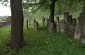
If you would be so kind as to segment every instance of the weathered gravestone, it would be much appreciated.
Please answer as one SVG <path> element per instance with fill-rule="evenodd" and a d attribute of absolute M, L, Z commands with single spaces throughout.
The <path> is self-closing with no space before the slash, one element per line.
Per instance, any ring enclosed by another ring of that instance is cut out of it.
<path fill-rule="evenodd" d="M 71 25 L 69 25 L 68 28 L 68 34 L 72 36 L 74 36 L 75 28 L 75 26 Z"/>
<path fill-rule="evenodd" d="M 45 17 L 43 17 L 42 20 L 42 25 L 44 28 L 45 24 Z"/>
<path fill-rule="evenodd" d="M 81 43 L 84 44 L 85 44 L 85 5 L 83 9 L 83 10 L 79 17 L 79 24 L 81 35 Z"/>
<path fill-rule="evenodd" d="M 79 40 L 80 40 L 81 35 L 80 30 L 78 25 L 76 25 L 74 35 L 74 39 Z"/>
<path fill-rule="evenodd" d="M 76 26 L 76 18 L 73 18 L 72 21 L 72 25 L 75 26 Z"/>
<path fill-rule="evenodd" d="M 39 26 L 38 22 L 34 19 L 33 23 L 33 27 L 34 31 L 38 31 L 38 26 Z"/>
<path fill-rule="evenodd" d="M 65 31 L 65 27 L 66 25 L 64 20 L 60 21 L 60 33 L 64 33 Z"/>
<path fill-rule="evenodd" d="M 66 23 L 66 26 L 68 24 L 69 14 L 69 12 L 64 12 L 64 19 Z"/>
<path fill-rule="evenodd" d="M 49 25 L 48 30 L 49 28 L 49 32 L 53 32 L 54 28 L 54 23 L 51 23 L 50 21 Z"/>
<path fill-rule="evenodd" d="M 60 32 L 60 22 L 56 21 L 56 32 Z"/>
<path fill-rule="evenodd" d="M 69 15 L 68 21 L 68 25 L 72 25 L 72 15 Z"/>

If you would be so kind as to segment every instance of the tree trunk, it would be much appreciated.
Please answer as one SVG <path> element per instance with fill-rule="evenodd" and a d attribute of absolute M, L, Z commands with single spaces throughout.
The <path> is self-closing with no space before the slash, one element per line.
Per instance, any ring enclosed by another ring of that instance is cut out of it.
<path fill-rule="evenodd" d="M 23 11 L 22 4 L 22 0 L 10 0 L 11 4 L 11 18 L 12 16 L 11 23 L 11 48 L 15 50 L 16 51 L 18 51 L 21 46 L 22 48 L 22 44 L 24 40 L 23 35 Z"/>
<path fill-rule="evenodd" d="M 54 16 L 55 8 L 55 4 L 56 0 L 51 0 L 51 4 L 50 9 L 51 9 L 50 18 L 49 17 L 50 21 L 50 22 L 54 23 Z"/>

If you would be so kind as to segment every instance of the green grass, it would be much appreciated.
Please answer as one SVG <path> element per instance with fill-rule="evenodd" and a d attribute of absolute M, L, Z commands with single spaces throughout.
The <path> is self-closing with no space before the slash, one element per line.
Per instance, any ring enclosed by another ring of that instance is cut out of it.
<path fill-rule="evenodd" d="M 68 36 L 68 35 L 63 33 L 59 33 L 53 32 L 51 33 L 47 31 L 43 28 L 40 27 L 38 31 L 36 32 L 32 30 L 34 29 L 30 28 L 29 30 L 24 29 L 24 37 L 26 44 L 27 45 L 20 49 L 20 50 L 18 55 L 85 55 L 85 49 L 81 47 L 81 45 L 79 41 L 74 40 L 72 36 Z M 0 54 L 3 55 L 17 55 L 14 53 L 15 52 L 11 50 L 7 44 L 11 43 L 10 42 L 10 27 L 9 26 L 7 27 L 0 28 Z"/>

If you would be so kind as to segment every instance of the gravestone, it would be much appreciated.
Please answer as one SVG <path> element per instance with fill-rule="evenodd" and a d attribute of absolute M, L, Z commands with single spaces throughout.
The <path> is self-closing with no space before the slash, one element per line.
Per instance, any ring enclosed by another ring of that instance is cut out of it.
<path fill-rule="evenodd" d="M 76 18 L 73 18 L 72 21 L 72 25 L 75 26 L 76 26 Z"/>
<path fill-rule="evenodd" d="M 38 26 L 39 26 L 38 22 L 34 19 L 33 23 L 33 27 L 34 31 L 38 31 Z"/>
<path fill-rule="evenodd" d="M 81 43 L 84 44 L 85 44 L 85 38 L 81 38 Z"/>
<path fill-rule="evenodd" d="M 44 28 L 45 24 L 45 17 L 43 17 L 42 20 L 42 25 Z"/>
<path fill-rule="evenodd" d="M 75 28 L 75 26 L 71 25 L 69 25 L 68 28 L 68 34 L 72 36 L 74 36 Z"/>
<path fill-rule="evenodd" d="M 64 33 L 65 31 L 65 21 L 63 20 L 61 21 L 60 22 L 60 33 Z"/>
<path fill-rule="evenodd" d="M 60 32 L 60 22 L 57 22 L 56 20 L 56 32 Z"/>
<path fill-rule="evenodd" d="M 66 26 L 68 24 L 69 14 L 69 12 L 64 12 L 64 19 L 66 23 Z"/>
<path fill-rule="evenodd" d="M 50 21 L 49 25 L 48 30 L 49 28 L 49 32 L 53 32 L 54 27 L 54 23 L 51 23 Z"/>
<path fill-rule="evenodd" d="M 76 25 L 74 35 L 74 39 L 79 40 L 80 40 L 81 35 L 80 30 L 78 25 Z"/>
<path fill-rule="evenodd" d="M 72 25 L 72 15 L 69 15 L 68 21 L 68 25 Z"/>

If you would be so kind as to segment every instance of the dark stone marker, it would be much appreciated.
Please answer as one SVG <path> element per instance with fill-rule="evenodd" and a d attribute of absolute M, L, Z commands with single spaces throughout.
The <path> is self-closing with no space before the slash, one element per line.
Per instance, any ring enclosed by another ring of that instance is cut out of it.
<path fill-rule="evenodd" d="M 68 21 L 68 25 L 72 25 L 72 15 L 69 15 Z"/>
<path fill-rule="evenodd" d="M 66 23 L 66 26 L 68 24 L 69 14 L 69 12 L 64 12 L 64 19 Z"/>
<path fill-rule="evenodd" d="M 73 18 L 72 21 L 72 25 L 75 26 L 76 26 L 76 18 Z"/>

